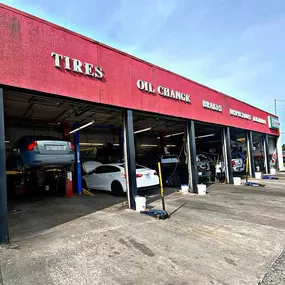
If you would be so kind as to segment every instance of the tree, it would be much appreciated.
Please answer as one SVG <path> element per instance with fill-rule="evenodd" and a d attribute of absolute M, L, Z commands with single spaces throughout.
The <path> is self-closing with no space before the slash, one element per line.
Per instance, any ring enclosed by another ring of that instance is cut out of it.
<path fill-rule="evenodd" d="M 285 150 L 285 144 L 283 144 L 282 149 L 284 152 Z"/>

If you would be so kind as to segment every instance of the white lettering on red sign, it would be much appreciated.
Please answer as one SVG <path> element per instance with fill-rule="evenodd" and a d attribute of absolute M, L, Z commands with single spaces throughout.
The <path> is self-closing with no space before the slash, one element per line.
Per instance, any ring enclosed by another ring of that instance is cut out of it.
<path fill-rule="evenodd" d="M 232 109 L 230 109 L 230 115 L 242 118 L 247 120 L 251 120 L 251 116 L 252 115 L 248 114 Z"/>
<path fill-rule="evenodd" d="M 162 86 L 158 86 L 157 88 L 157 92 L 160 96 L 167 97 L 177 100 L 182 101 L 186 103 L 191 103 L 190 96 L 189 94 L 186 94 L 173 89 L 170 89 L 166 87 Z M 154 94 L 156 93 L 156 90 L 154 88 L 152 83 L 142 80 L 137 80 L 137 88 L 143 91 Z"/>
<path fill-rule="evenodd" d="M 258 123 L 266 125 L 267 124 L 266 120 L 255 116 L 253 116 L 253 121 Z"/>
<path fill-rule="evenodd" d="M 173 98 L 173 99 L 182 101 L 187 103 L 191 103 L 190 96 L 189 94 L 186 94 L 179 91 L 170 89 L 162 86 L 158 86 L 158 91 L 159 95 L 166 97 Z"/>
<path fill-rule="evenodd" d="M 222 112 L 222 105 L 217 104 L 204 100 L 203 101 L 203 106 L 204 108 L 220 112 Z"/>
<path fill-rule="evenodd" d="M 80 60 L 75 58 L 71 58 L 67 56 L 64 56 L 60 54 L 53 52 L 52 51 L 51 55 L 54 59 L 54 66 L 57 68 L 62 68 L 63 65 L 65 70 L 71 71 L 100 79 L 102 79 L 104 75 L 103 73 L 103 69 L 99 66 L 95 66 L 91 63 L 83 62 Z"/>

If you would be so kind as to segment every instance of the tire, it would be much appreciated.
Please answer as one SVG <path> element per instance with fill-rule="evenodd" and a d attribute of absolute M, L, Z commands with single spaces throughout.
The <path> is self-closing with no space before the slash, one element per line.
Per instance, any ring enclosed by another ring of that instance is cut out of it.
<path fill-rule="evenodd" d="M 25 170 L 25 167 L 23 162 L 21 158 L 18 158 L 17 161 L 17 170 L 22 172 L 23 171 Z"/>
<path fill-rule="evenodd" d="M 112 192 L 114 196 L 118 196 L 119 197 L 124 195 L 123 187 L 122 186 L 120 182 L 118 181 L 113 181 L 111 187 Z"/>

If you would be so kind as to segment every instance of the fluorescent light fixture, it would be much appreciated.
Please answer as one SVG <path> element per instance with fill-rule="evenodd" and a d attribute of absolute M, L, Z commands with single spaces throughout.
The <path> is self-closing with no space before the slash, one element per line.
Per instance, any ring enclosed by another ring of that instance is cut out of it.
<path fill-rule="evenodd" d="M 87 142 L 83 142 L 78 144 L 81 146 L 102 146 L 105 144 L 101 143 L 97 143 Z"/>
<path fill-rule="evenodd" d="M 6 144 L 9 144 L 11 142 L 9 141 L 5 141 Z"/>
<path fill-rule="evenodd" d="M 171 134 L 164 136 L 167 137 L 171 137 L 181 135 L 185 133 L 186 132 L 181 132 L 177 133 Z"/>
<path fill-rule="evenodd" d="M 143 129 L 135 131 L 134 130 L 134 134 L 135 134 L 143 132 L 148 131 L 152 129 L 151 127 Z"/>
<path fill-rule="evenodd" d="M 68 133 L 70 134 L 74 133 L 87 127 L 95 123 L 95 121 L 94 120 L 86 124 L 71 131 Z"/>
<path fill-rule="evenodd" d="M 114 143 L 113 146 L 120 146 L 120 144 L 116 143 Z"/>
<path fill-rule="evenodd" d="M 197 139 L 203 138 L 210 137 L 214 136 L 216 134 L 207 134 L 209 135 L 205 135 L 194 137 Z"/>
<path fill-rule="evenodd" d="M 142 144 L 141 147 L 157 147 L 157 145 L 152 144 L 146 145 L 148 144 Z"/>
<path fill-rule="evenodd" d="M 176 147 L 176 145 L 166 145 L 166 147 Z"/>
<path fill-rule="evenodd" d="M 165 138 L 176 136 L 184 134 L 186 132 L 180 132 L 178 133 L 170 134 L 165 136 Z M 157 139 L 160 139 L 160 137 L 157 137 Z"/>

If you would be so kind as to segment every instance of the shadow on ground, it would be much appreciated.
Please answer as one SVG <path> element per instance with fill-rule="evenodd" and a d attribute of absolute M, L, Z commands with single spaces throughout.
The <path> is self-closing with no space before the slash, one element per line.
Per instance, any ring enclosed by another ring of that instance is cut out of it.
<path fill-rule="evenodd" d="M 23 198 L 14 200 L 9 203 L 9 208 L 16 210 L 15 212 L 11 211 L 8 216 L 10 235 L 10 240 L 15 241 L 39 235 L 48 230 L 57 226 L 112 206 L 117 205 L 116 210 L 128 208 L 126 195 L 121 197 L 114 197 L 111 193 L 99 191 L 92 191 L 95 195 L 94 197 L 85 195 L 68 198 L 48 196 L 41 198 Z M 146 195 L 148 200 L 153 202 L 160 198 L 160 192 L 159 188 L 155 188 L 139 194 Z M 165 195 L 167 196 L 176 190 L 171 188 L 166 188 Z"/>

